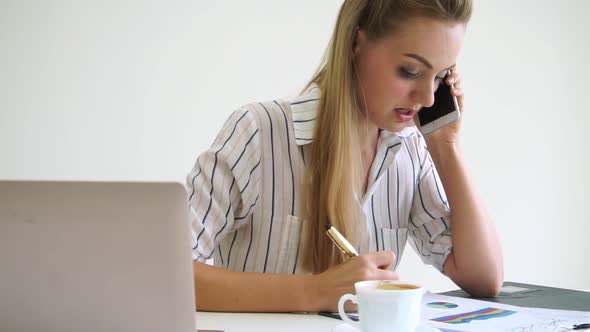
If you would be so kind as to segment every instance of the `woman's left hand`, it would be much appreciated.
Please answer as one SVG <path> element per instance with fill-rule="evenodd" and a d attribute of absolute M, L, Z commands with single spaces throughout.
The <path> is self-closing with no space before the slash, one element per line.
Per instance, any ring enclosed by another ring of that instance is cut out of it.
<path fill-rule="evenodd" d="M 462 77 L 455 68 L 453 68 L 450 75 L 446 78 L 446 82 L 440 82 L 443 84 L 452 85 L 451 92 L 457 99 L 461 114 L 458 120 L 448 125 L 428 134 L 425 138 L 427 143 L 447 143 L 454 144 L 458 142 L 460 128 L 465 109 L 464 106 L 464 92 L 462 86 Z"/>

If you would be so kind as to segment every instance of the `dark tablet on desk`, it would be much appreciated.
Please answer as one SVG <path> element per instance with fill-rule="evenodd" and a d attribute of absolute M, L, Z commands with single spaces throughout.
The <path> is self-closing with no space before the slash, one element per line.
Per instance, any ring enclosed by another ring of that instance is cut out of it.
<path fill-rule="evenodd" d="M 590 292 L 579 291 L 567 289 L 542 286 L 512 282 L 505 282 L 500 294 L 494 298 L 478 298 L 476 299 L 511 305 L 527 307 L 564 310 L 590 311 Z M 440 293 L 443 295 L 470 298 L 472 297 L 461 290 Z"/>

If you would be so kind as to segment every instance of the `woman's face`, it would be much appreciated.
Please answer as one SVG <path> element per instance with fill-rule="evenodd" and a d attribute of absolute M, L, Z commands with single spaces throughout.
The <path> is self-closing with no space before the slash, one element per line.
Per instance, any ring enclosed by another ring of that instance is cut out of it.
<path fill-rule="evenodd" d="M 379 40 L 372 41 L 367 38 L 365 31 L 359 30 L 356 37 L 354 49 L 355 63 L 360 81 L 359 100 L 364 101 L 369 121 L 375 126 L 395 133 L 410 125 L 415 114 L 422 106 L 431 106 L 434 101 L 434 93 L 448 69 L 454 66 L 463 43 L 465 25 L 458 23 L 450 23 L 427 18 L 415 18 L 407 21 L 395 32 Z"/>

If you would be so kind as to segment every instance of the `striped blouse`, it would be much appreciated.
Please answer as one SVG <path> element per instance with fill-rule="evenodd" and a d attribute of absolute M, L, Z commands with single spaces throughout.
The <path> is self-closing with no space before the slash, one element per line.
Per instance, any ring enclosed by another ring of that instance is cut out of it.
<path fill-rule="evenodd" d="M 304 174 L 305 164 L 310 148 L 320 92 L 318 86 L 313 86 L 300 96 L 292 99 L 249 104 L 234 112 L 226 122 L 211 147 L 199 156 L 193 169 L 187 176 L 192 231 L 193 259 L 201 262 L 214 257 L 215 266 L 246 272 L 284 273 L 306 273 L 300 262 L 300 246 L 305 235 L 301 233 L 301 219 L 297 216 L 300 197 L 298 186 Z M 395 134 L 381 129 L 376 156 L 372 164 L 366 192 L 361 201 L 367 229 L 368 251 L 392 250 L 397 256 L 393 269 L 397 268 L 407 240 L 423 260 L 443 272 L 443 265 L 452 248 L 450 233 L 450 211 L 443 188 L 422 136 L 413 126 Z"/>

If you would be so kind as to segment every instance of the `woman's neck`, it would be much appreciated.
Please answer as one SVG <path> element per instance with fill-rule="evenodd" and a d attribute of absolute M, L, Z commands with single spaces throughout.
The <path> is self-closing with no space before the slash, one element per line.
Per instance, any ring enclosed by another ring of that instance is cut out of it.
<path fill-rule="evenodd" d="M 369 156 L 374 157 L 375 153 L 376 153 L 377 145 L 379 137 L 379 128 L 371 124 L 368 124 L 367 129 L 365 135 L 362 135 L 362 141 L 360 146 L 362 155 L 365 161 L 365 155 Z M 372 157 L 371 160 L 372 162 Z"/>
<path fill-rule="evenodd" d="M 363 193 L 366 192 L 368 184 L 368 180 L 372 163 L 376 154 L 377 148 L 379 131 L 377 127 L 368 128 L 367 134 L 364 138 L 363 143 L 361 146 L 362 170 L 361 171 L 362 181 L 361 179 Z"/>

